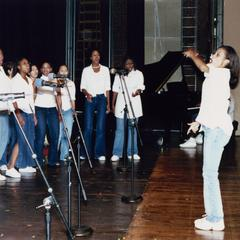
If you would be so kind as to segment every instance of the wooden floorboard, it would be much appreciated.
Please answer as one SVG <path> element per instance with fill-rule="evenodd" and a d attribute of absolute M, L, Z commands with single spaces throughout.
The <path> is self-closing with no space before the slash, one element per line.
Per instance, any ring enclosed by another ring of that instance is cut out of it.
<path fill-rule="evenodd" d="M 203 213 L 201 165 L 202 167 L 202 147 L 186 151 L 181 150 L 177 148 L 178 140 L 163 152 L 157 144 L 157 137 L 151 134 L 144 135 L 144 147 L 141 151 L 142 158 L 140 162 L 135 163 L 136 174 L 135 185 L 135 192 L 139 194 L 143 193 L 144 199 L 141 204 L 128 205 L 121 202 L 121 196 L 130 194 L 130 174 L 121 174 L 116 171 L 117 163 L 111 163 L 108 159 L 103 165 L 94 160 L 94 172 L 90 171 L 87 163 L 83 163 L 81 173 L 88 198 L 87 204 L 83 204 L 81 213 L 82 223 L 91 226 L 94 231 L 93 235 L 85 239 L 96 240 L 118 240 L 122 239 L 133 240 L 190 240 L 194 239 L 229 240 L 240 240 L 240 206 L 239 202 L 240 196 L 240 151 L 238 147 L 240 143 L 240 138 L 237 138 L 225 152 L 220 171 L 220 175 L 225 214 L 226 231 L 219 233 L 194 231 L 193 221 Z M 15 240 L 45 239 L 44 232 L 44 209 L 36 210 L 35 207 L 41 204 L 44 197 L 48 196 L 47 191 L 41 176 L 38 172 L 35 176 L 23 176 L 20 182 L 9 179 L 5 182 L 0 182 L 0 239 Z M 66 196 L 67 184 L 67 167 L 63 166 L 55 169 L 44 168 L 47 177 L 65 214 L 67 213 L 67 200 Z M 52 207 L 52 240 L 67 239 L 64 227 L 58 216 L 55 208 Z M 77 181 L 75 171 L 73 177 L 73 209 L 72 219 L 73 225 L 77 224 L 76 213 L 77 204 L 76 191 Z"/>
<path fill-rule="evenodd" d="M 160 155 L 145 190 L 144 196 L 144 200 L 138 207 L 135 215 L 124 240 L 190 240 L 194 239 L 229 240 L 236 240 L 240 239 L 240 203 L 239 205 L 240 193 L 239 187 L 240 181 L 240 159 L 239 150 L 237 147 L 240 143 L 240 139 L 238 138 L 226 148 L 220 170 L 220 177 L 225 215 L 225 222 L 226 228 L 224 232 L 211 232 L 195 230 L 192 222 L 203 214 L 202 183 L 201 171 L 202 163 L 202 146 L 195 149 L 182 150 L 178 148 L 172 148 Z"/>

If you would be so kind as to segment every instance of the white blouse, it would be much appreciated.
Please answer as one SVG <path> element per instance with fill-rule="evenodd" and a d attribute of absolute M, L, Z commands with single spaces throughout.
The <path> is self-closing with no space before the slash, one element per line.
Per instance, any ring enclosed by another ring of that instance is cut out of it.
<path fill-rule="evenodd" d="M 67 80 L 67 87 L 61 88 L 61 94 L 62 106 L 62 110 L 65 111 L 66 111 L 72 108 L 71 101 L 75 101 L 76 97 L 75 99 L 76 90 L 75 87 L 75 83 L 73 81 L 69 80 Z M 69 89 L 69 94 L 68 92 Z M 69 96 L 70 93 L 70 98 Z M 68 90 L 67 88 L 68 86 Z"/>
<path fill-rule="evenodd" d="M 12 93 L 11 87 L 10 80 L 6 75 L 2 66 L 0 66 L 0 93 Z M 8 103 L 4 101 L 0 101 L 0 111 L 7 110 L 8 110 L 9 106 L 8 108 Z"/>
<path fill-rule="evenodd" d="M 89 66 L 84 68 L 82 74 L 80 89 L 84 89 L 94 97 L 99 94 L 105 94 L 106 96 L 106 91 L 109 91 L 111 88 L 110 75 L 109 70 L 107 67 L 100 65 L 100 71 L 96 73 L 94 71 L 92 67 L 92 65 Z"/>
<path fill-rule="evenodd" d="M 230 70 L 226 68 L 215 68 L 212 64 L 208 64 L 209 72 L 205 74 L 205 79 L 202 88 L 202 96 L 200 110 L 198 115 L 196 119 L 199 123 L 205 126 L 213 129 L 214 128 L 219 127 L 224 130 L 227 135 L 231 135 L 233 129 L 231 117 L 228 113 L 230 94 L 230 87 L 229 83 L 230 79 Z"/>
<path fill-rule="evenodd" d="M 12 102 L 16 102 L 18 106 L 19 109 L 26 113 L 30 114 L 35 113 L 34 100 L 34 95 L 33 82 L 31 78 L 27 77 L 28 81 L 28 82 L 25 81 L 19 73 L 17 73 L 15 77 L 11 80 L 12 86 L 12 92 L 15 93 L 20 93 L 24 92 L 25 96 L 25 98 L 16 99 Z"/>
<path fill-rule="evenodd" d="M 53 87 L 45 86 L 41 87 L 39 87 L 37 88 L 37 92 L 35 102 L 35 106 L 45 108 L 51 108 L 56 107 L 56 101 L 54 89 Z M 46 81 L 50 81 L 50 79 L 46 76 L 42 75 L 41 78 L 42 80 Z"/>
<path fill-rule="evenodd" d="M 138 70 L 132 70 L 128 75 L 124 77 L 126 84 L 130 97 L 136 118 L 140 117 L 143 115 L 141 99 L 140 95 L 138 95 L 134 97 L 133 98 L 132 93 L 134 93 L 139 89 L 143 91 L 145 88 L 144 82 L 144 78 L 142 72 Z M 115 110 L 115 116 L 118 118 L 123 118 L 124 116 L 124 110 L 125 104 L 124 97 L 122 91 L 121 81 L 119 75 L 116 75 L 114 81 L 112 89 L 112 91 L 118 93 L 116 101 Z M 129 103 L 124 83 L 123 86 L 127 102 L 129 113 L 129 118 L 133 118 L 132 112 Z"/>

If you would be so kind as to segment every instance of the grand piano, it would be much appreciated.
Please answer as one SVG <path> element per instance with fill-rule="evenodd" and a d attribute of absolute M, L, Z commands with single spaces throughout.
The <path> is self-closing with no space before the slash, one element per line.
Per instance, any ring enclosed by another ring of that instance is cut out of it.
<path fill-rule="evenodd" d="M 195 106 L 199 100 L 198 94 L 190 92 L 187 86 L 182 65 L 185 63 L 186 59 L 181 52 L 167 52 L 165 56 L 158 62 L 150 64 L 144 66 L 143 72 L 145 81 L 146 89 L 142 97 L 143 98 L 144 120 L 144 128 L 149 128 L 153 129 L 164 130 L 164 143 L 168 143 L 171 130 L 178 130 L 184 135 L 184 128 L 186 122 L 190 121 L 190 117 L 187 108 L 191 106 Z M 168 82 L 171 77 L 180 67 L 181 73 L 181 79 L 175 82 Z"/>

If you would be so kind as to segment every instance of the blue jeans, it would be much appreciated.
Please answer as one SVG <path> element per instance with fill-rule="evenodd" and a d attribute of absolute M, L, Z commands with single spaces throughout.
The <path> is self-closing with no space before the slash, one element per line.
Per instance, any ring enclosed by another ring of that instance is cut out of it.
<path fill-rule="evenodd" d="M 14 147 L 17 142 L 17 140 L 16 127 L 14 117 L 12 113 L 9 118 L 9 131 L 8 148 L 7 146 L 1 160 L 1 164 L 3 164 L 7 165 L 11 157 L 11 154 Z"/>
<path fill-rule="evenodd" d="M 59 142 L 60 156 L 60 160 L 62 160 L 63 161 L 67 156 L 68 158 L 69 152 L 69 144 L 67 138 L 65 134 L 63 122 L 60 122 Z M 68 110 L 63 112 L 63 116 L 65 120 L 67 129 L 68 129 L 69 137 L 71 137 L 73 122 L 73 114 L 72 109 L 70 109 Z"/>
<path fill-rule="evenodd" d="M 204 133 L 204 138 L 203 161 L 203 191 L 205 212 L 207 216 L 207 220 L 211 222 L 216 222 L 220 220 L 224 217 L 220 187 L 218 176 L 218 171 L 224 147 L 229 141 L 231 136 L 226 135 L 222 129 L 218 128 L 212 129 L 204 127 L 203 129 Z"/>
<path fill-rule="evenodd" d="M 18 159 L 17 157 L 16 166 L 18 168 L 23 168 L 28 167 L 35 166 L 35 163 L 33 159 L 32 158 L 32 154 L 28 146 L 18 125 L 16 125 L 17 143 L 18 141 L 19 148 Z M 34 152 L 34 146 L 35 130 L 33 114 L 28 114 L 24 112 L 21 112 L 21 114 L 25 122 L 24 126 L 22 127 L 25 134 Z M 17 124 L 16 120 L 15 119 L 15 124 Z"/>
<path fill-rule="evenodd" d="M 0 112 L 0 158 L 1 160 L 4 153 L 8 143 L 9 135 L 9 117 L 7 113 L 5 114 L 1 114 Z M 4 162 L 0 161 L 0 165 L 5 164 Z"/>
<path fill-rule="evenodd" d="M 36 107 L 36 114 L 38 122 L 37 126 L 36 127 L 36 134 L 35 145 L 37 157 L 40 164 L 41 165 L 43 165 L 43 150 L 45 137 L 47 128 L 48 128 L 49 137 L 49 141 L 50 145 L 49 149 L 48 164 L 51 165 L 55 165 L 57 161 L 58 155 L 57 157 L 58 148 L 59 130 L 59 126 L 58 113 L 56 108 L 55 107 L 51 108 L 46 108 Z"/>
<path fill-rule="evenodd" d="M 86 146 L 90 156 L 92 157 L 93 149 L 93 127 L 94 115 L 94 111 L 97 110 L 96 123 L 96 137 L 95 144 L 94 157 L 97 158 L 101 156 L 105 156 L 106 150 L 105 136 L 106 120 L 106 108 L 107 100 L 104 94 L 100 94 L 102 95 L 96 95 L 98 96 L 92 98 L 92 102 L 87 102 L 89 101 L 85 100 L 85 104 L 84 125 L 84 137 L 86 144 Z M 85 156 L 85 153 L 81 155 Z"/>
<path fill-rule="evenodd" d="M 122 157 L 124 141 L 124 132 L 125 134 L 124 125 L 124 119 L 118 118 L 116 118 L 116 127 L 114 143 L 113 148 L 113 155 L 118 155 L 116 156 Z M 127 150 L 127 155 L 129 156 L 133 155 L 131 153 L 131 142 L 132 138 L 131 133 L 131 127 L 129 119 L 128 122 L 128 131 Z M 133 154 L 138 154 L 137 139 L 137 135 L 136 128 L 134 128 L 134 139 Z"/>

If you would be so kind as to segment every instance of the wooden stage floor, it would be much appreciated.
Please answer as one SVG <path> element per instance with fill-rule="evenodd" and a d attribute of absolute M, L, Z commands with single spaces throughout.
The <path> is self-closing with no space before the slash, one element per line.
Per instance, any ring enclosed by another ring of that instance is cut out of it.
<path fill-rule="evenodd" d="M 137 194 L 143 193 L 144 199 L 141 204 L 128 205 L 121 202 L 121 196 L 129 194 L 130 187 L 129 178 L 130 174 L 121 174 L 116 171 L 117 164 L 112 163 L 108 160 L 104 163 L 94 162 L 94 172 L 89 171 L 87 163 L 83 163 L 81 172 L 88 198 L 88 204 L 82 204 L 82 223 L 91 226 L 94 230 L 93 236 L 82 239 L 99 240 L 118 240 L 122 239 L 133 240 L 190 240 L 194 239 L 223 240 L 240 240 L 240 151 L 240 137 L 235 140 L 225 151 L 221 167 L 220 175 L 225 214 L 226 231 L 217 233 L 195 231 L 193 227 L 193 220 L 203 214 L 201 167 L 202 163 L 202 148 L 182 150 L 174 144 L 167 150 L 161 151 L 157 143 L 157 137 L 148 134 L 144 138 L 146 143 L 142 152 L 143 159 L 134 165 L 137 170 L 135 186 Z M 0 239 L 15 240 L 45 239 L 44 232 L 44 211 L 34 209 L 41 204 L 44 197 L 48 196 L 42 177 L 38 174 L 31 176 L 23 176 L 20 182 L 9 179 L 5 183 L 0 181 Z M 55 169 L 43 169 L 66 215 L 67 209 L 67 166 L 62 166 Z M 53 206 L 52 211 L 52 240 L 67 239 L 65 229 Z M 76 208 L 77 204 L 76 197 L 76 174 L 73 173 L 73 207 L 72 222 L 76 225 Z"/>

